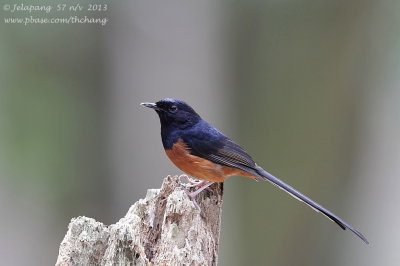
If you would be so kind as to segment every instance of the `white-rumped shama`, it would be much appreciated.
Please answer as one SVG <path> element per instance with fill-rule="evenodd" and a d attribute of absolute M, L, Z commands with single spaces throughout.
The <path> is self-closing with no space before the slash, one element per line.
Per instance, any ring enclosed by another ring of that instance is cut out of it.
<path fill-rule="evenodd" d="M 155 103 L 143 103 L 141 105 L 154 109 L 159 116 L 161 125 L 161 132 L 162 142 L 166 153 L 170 160 L 180 169 L 189 175 L 196 178 L 203 180 L 202 185 L 196 192 L 196 194 L 202 190 L 215 182 L 222 182 L 231 175 L 239 175 L 259 180 L 266 180 L 290 194 L 290 195 L 303 202 L 318 212 L 320 212 L 328 218 L 336 223 L 344 230 L 349 229 L 366 243 L 370 243 L 362 234 L 336 215 L 266 171 L 255 163 L 251 157 L 245 150 L 214 127 L 202 119 L 189 105 L 182 101 L 173 99 L 166 98 Z"/>

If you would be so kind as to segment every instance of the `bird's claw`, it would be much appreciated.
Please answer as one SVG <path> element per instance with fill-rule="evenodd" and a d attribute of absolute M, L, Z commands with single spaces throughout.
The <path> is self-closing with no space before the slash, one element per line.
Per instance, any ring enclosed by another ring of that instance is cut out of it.
<path fill-rule="evenodd" d="M 193 179 L 188 176 L 183 174 L 179 176 L 179 180 L 181 185 L 187 188 L 189 188 L 201 186 L 208 181 L 201 181 L 197 179 Z M 185 179 L 185 182 L 182 182 L 181 180 L 182 178 Z"/>
<path fill-rule="evenodd" d="M 206 189 L 209 189 L 209 186 L 213 184 L 215 182 L 212 182 L 204 180 L 201 181 L 192 179 L 186 175 L 182 175 L 178 177 L 180 181 L 182 177 L 183 178 L 188 182 L 184 183 L 180 182 L 181 186 L 179 187 L 184 190 L 195 206 L 200 211 L 200 207 L 196 201 L 195 197 L 201 192 Z M 197 188 L 196 190 L 192 191 L 188 190 L 191 188 Z"/>

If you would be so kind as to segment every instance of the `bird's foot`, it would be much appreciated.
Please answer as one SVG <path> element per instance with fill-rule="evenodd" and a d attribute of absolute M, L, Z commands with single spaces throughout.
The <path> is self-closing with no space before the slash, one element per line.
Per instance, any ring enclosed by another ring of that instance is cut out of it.
<path fill-rule="evenodd" d="M 187 188 L 198 187 L 203 185 L 206 181 L 202 181 L 197 179 L 193 179 L 188 176 L 183 174 L 179 176 L 179 180 L 182 186 L 186 187 Z M 181 182 L 181 179 L 184 179 L 185 181 L 186 182 Z"/>
<path fill-rule="evenodd" d="M 203 181 L 195 181 L 187 176 L 185 175 L 181 175 L 179 178 L 183 177 L 184 178 L 188 180 L 188 182 L 183 184 L 184 183 L 181 183 L 181 187 L 182 187 L 198 210 L 200 210 L 200 207 L 196 201 L 195 197 L 204 190 L 209 188 L 214 182 L 202 180 Z M 193 187 L 198 187 L 196 190 L 192 191 L 188 190 L 191 188 L 195 188 Z"/>
<path fill-rule="evenodd" d="M 193 199 L 201 192 L 206 189 L 214 183 L 215 182 L 207 181 L 202 181 L 196 186 L 192 186 L 194 187 L 198 187 L 197 189 L 193 191 L 188 193 L 188 196 Z"/>

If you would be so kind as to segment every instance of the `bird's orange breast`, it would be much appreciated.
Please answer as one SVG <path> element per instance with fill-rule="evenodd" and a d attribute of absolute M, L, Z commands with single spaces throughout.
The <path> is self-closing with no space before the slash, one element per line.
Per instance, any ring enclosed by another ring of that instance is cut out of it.
<path fill-rule="evenodd" d="M 172 148 L 165 151 L 170 160 L 180 169 L 189 175 L 196 178 L 214 182 L 223 182 L 228 176 L 235 175 L 239 175 L 254 178 L 255 176 L 239 169 L 225 166 L 215 163 L 201 157 L 190 154 L 189 149 L 182 139 L 180 139 L 175 143 L 173 144 Z"/>

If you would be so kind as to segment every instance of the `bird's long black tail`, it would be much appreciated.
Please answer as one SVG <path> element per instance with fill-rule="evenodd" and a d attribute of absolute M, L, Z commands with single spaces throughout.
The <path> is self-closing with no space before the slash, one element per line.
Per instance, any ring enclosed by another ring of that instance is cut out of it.
<path fill-rule="evenodd" d="M 282 181 L 258 166 L 257 166 L 256 170 L 260 177 L 260 179 L 266 180 L 288 193 L 295 198 L 303 202 L 315 210 L 315 211 L 320 212 L 330 219 L 336 223 L 344 230 L 348 229 L 355 234 L 367 244 L 369 244 L 368 240 L 364 237 L 362 233 L 361 233 L 355 229 L 350 225 L 340 218 L 322 206 L 315 202 L 292 187 L 288 185 Z"/>

